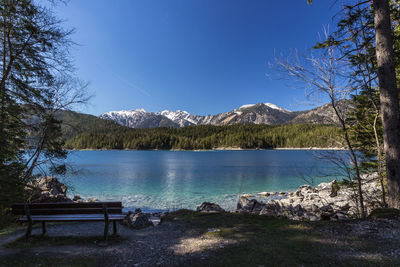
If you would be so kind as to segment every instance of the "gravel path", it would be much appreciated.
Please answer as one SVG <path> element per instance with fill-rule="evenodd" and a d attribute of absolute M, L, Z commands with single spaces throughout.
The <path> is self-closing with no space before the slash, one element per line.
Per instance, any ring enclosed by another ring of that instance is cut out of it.
<path fill-rule="evenodd" d="M 219 249 L 235 241 L 209 235 L 201 235 L 185 229 L 184 225 L 177 222 L 166 222 L 154 227 L 150 227 L 140 230 L 132 230 L 122 225 L 118 225 L 118 233 L 122 240 L 112 241 L 106 244 L 102 241 L 93 242 L 93 244 L 89 244 L 61 246 L 43 246 L 26 249 L 4 248 L 3 245 L 16 239 L 24 235 L 24 231 L 19 231 L 5 237 L 0 240 L 0 256 L 8 255 L 17 257 L 21 254 L 25 254 L 40 256 L 50 255 L 60 257 L 103 257 L 108 259 L 112 258 L 112 266 L 168 266 L 185 265 L 185 262 L 198 261 L 206 259 L 215 249 Z M 98 236 L 103 233 L 104 223 L 74 223 L 54 225 L 47 226 L 47 235 L 52 236 Z M 41 228 L 33 228 L 32 235 L 41 235 Z M 110 233 L 113 231 L 110 226 Z"/>

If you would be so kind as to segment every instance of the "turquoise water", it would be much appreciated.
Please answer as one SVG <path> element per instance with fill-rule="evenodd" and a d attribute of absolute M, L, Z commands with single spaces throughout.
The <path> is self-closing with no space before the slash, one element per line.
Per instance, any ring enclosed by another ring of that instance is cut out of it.
<path fill-rule="evenodd" d="M 300 176 L 307 176 L 324 175 L 324 178 L 316 178 L 316 183 L 333 180 L 335 166 L 327 161 L 321 161 L 316 159 L 321 152 L 302 150 L 260 150 L 258 151 L 203 151 L 199 152 L 191 151 L 74 151 L 70 153 L 68 160 L 73 171 L 69 171 L 64 181 L 72 187 L 70 195 L 78 194 L 85 198 L 95 197 L 103 201 L 122 200 L 124 207 L 129 209 L 140 208 L 146 211 L 151 211 L 184 208 L 193 209 L 204 201 L 216 202 L 226 209 L 234 209 L 240 194 L 247 193 L 255 194 L 264 191 L 284 191 L 293 190 L 306 183 Z M 329 153 L 344 153 L 342 150 Z"/>

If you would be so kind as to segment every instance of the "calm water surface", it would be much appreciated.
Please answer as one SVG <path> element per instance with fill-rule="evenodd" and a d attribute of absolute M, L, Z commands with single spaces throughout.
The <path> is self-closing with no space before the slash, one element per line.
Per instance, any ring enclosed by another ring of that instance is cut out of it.
<path fill-rule="evenodd" d="M 226 209 L 231 209 L 235 208 L 239 194 L 248 193 L 254 194 L 264 191 L 282 191 L 293 190 L 306 182 L 299 176 L 304 175 L 332 175 L 329 177 L 317 178 L 316 183 L 332 180 L 334 173 L 334 167 L 330 162 L 317 160 L 316 157 L 321 151 L 295 150 L 262 150 L 258 151 L 203 151 L 199 152 L 191 151 L 74 151 L 69 155 L 68 160 L 74 171 L 69 172 L 65 182 L 73 188 L 69 195 L 80 194 L 83 198 L 94 197 L 106 201 L 121 200 L 127 209 L 141 208 L 146 211 L 151 211 L 182 208 L 193 209 L 204 201 L 216 202 Z M 343 151 L 336 151 L 335 153 L 343 153 Z"/>

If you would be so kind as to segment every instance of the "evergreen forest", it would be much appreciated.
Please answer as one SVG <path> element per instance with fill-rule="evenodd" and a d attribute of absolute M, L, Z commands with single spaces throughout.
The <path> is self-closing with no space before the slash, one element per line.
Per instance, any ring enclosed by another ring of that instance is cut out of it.
<path fill-rule="evenodd" d="M 226 126 L 213 126 L 209 125 L 191 126 L 180 128 L 168 128 L 164 127 L 147 129 L 134 129 L 118 126 L 104 128 L 100 126 L 95 129 L 78 134 L 65 141 L 65 148 L 70 149 L 127 149 L 144 150 L 157 149 L 162 150 L 175 149 L 188 150 L 205 149 L 228 148 L 255 149 L 290 148 L 306 148 L 313 147 L 324 148 L 337 146 L 338 141 L 341 135 L 341 131 L 338 127 L 327 125 L 297 124 L 293 124 L 274 126 L 250 124 L 238 124 Z"/>

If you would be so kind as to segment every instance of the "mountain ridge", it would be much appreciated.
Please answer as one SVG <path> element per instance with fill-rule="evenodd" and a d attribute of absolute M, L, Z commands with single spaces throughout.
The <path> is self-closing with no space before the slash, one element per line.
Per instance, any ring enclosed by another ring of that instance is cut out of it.
<path fill-rule="evenodd" d="M 327 104 L 321 106 L 310 110 L 298 111 L 290 111 L 271 103 L 260 103 L 256 104 L 247 104 L 233 110 L 213 115 L 197 115 L 181 110 L 169 111 L 171 110 L 165 110 L 158 112 L 150 112 L 143 109 L 114 111 L 107 112 L 100 115 L 99 118 L 111 120 L 123 126 L 134 128 L 145 128 L 168 127 L 181 128 L 181 127 L 201 125 L 213 125 L 217 126 L 244 123 L 248 123 L 272 125 L 278 125 L 292 123 L 332 124 L 336 124 L 334 113 L 333 109 Z"/>

